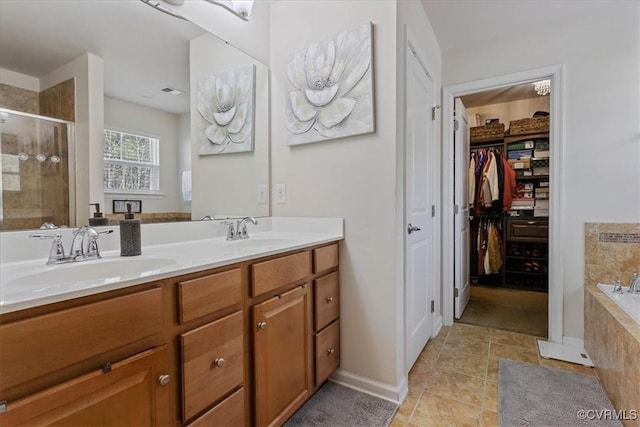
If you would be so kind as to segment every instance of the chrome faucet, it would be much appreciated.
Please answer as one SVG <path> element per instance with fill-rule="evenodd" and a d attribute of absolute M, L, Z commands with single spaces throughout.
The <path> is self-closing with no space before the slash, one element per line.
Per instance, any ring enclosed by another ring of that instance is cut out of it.
<path fill-rule="evenodd" d="M 210 215 L 206 215 L 201 218 L 201 221 L 210 221 L 214 219 L 210 216 Z"/>
<path fill-rule="evenodd" d="M 247 239 L 250 237 L 248 233 L 247 228 L 246 222 L 249 221 L 253 224 L 257 226 L 258 222 L 254 217 L 245 217 L 239 220 L 238 219 L 234 229 L 234 223 L 230 221 L 221 222 L 221 224 L 227 226 L 227 231 L 226 240 L 230 241 L 234 240 Z"/>
<path fill-rule="evenodd" d="M 613 283 L 613 288 L 612 292 L 614 293 L 621 294 L 623 293 L 621 282 L 620 280 L 616 279 Z"/>
<path fill-rule="evenodd" d="M 30 234 L 29 238 L 41 240 L 46 239 L 53 239 L 48 259 L 46 264 L 58 264 L 88 260 L 101 258 L 97 241 L 100 234 L 109 234 L 114 231 L 111 229 L 98 232 L 94 229 L 87 226 L 83 226 L 73 231 L 73 238 L 70 250 L 68 256 L 65 252 L 61 234 L 49 235 L 51 234 Z"/>
<path fill-rule="evenodd" d="M 633 293 L 640 293 L 640 277 L 638 273 L 634 273 L 632 280 L 632 281 L 629 287 L 628 292 Z"/>
<path fill-rule="evenodd" d="M 254 225 L 258 225 L 258 221 L 253 217 L 245 217 L 240 220 L 237 221 L 236 232 L 236 239 L 247 239 L 250 237 L 248 234 L 246 222 L 249 221 Z"/>

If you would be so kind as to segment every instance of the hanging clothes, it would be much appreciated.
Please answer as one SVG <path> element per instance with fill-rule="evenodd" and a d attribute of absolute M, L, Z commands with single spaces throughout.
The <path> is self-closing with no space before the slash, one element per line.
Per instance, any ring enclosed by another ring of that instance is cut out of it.
<path fill-rule="evenodd" d="M 477 260 L 477 272 L 479 276 L 499 273 L 503 264 L 502 233 L 502 217 L 492 213 L 491 216 L 480 215 L 477 227 L 477 234 L 475 231 L 471 234 L 475 236 L 473 248 L 476 253 L 470 257 Z"/>
<path fill-rule="evenodd" d="M 516 173 L 513 169 L 508 163 L 504 156 L 502 156 L 502 160 L 504 169 L 504 180 L 502 193 L 503 197 L 503 202 L 502 207 L 503 211 L 507 212 L 511 209 L 512 201 L 516 194 Z"/>
<path fill-rule="evenodd" d="M 476 163 L 476 154 L 472 152 L 471 155 L 468 171 L 468 203 L 471 208 L 475 203 L 476 179 L 475 175 Z"/>

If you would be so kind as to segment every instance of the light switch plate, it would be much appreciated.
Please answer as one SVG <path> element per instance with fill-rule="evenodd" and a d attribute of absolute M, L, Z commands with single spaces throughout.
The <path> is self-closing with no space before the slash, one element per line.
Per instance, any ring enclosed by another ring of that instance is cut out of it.
<path fill-rule="evenodd" d="M 267 204 L 268 202 L 268 190 L 266 185 L 258 185 L 257 188 L 257 202 L 260 204 Z"/>
<path fill-rule="evenodd" d="M 275 187 L 275 202 L 281 204 L 287 203 L 286 202 L 286 185 L 284 184 L 276 184 Z"/>

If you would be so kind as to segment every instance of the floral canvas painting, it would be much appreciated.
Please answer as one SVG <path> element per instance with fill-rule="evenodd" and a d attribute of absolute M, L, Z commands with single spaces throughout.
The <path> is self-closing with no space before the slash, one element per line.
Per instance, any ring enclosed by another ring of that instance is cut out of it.
<path fill-rule="evenodd" d="M 332 38 L 311 44 L 306 48 L 290 52 L 287 58 L 286 72 L 289 85 L 286 102 L 286 124 L 288 131 L 288 146 L 328 140 L 372 132 L 374 131 L 374 109 L 372 71 L 372 23 L 367 23 L 356 28 L 344 31 Z"/>
<path fill-rule="evenodd" d="M 254 145 L 255 65 L 250 65 L 203 78 L 198 81 L 197 98 L 197 107 L 200 118 L 200 123 L 198 137 L 198 155 L 246 152 L 253 151 Z"/>

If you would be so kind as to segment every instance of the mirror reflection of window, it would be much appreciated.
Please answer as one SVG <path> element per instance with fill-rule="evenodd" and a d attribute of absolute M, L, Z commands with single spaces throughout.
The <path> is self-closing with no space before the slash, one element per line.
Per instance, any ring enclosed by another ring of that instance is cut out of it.
<path fill-rule="evenodd" d="M 104 129 L 104 186 L 105 192 L 134 193 L 158 193 L 160 178 L 159 139 L 147 136 L 137 135 L 114 130 Z"/>

